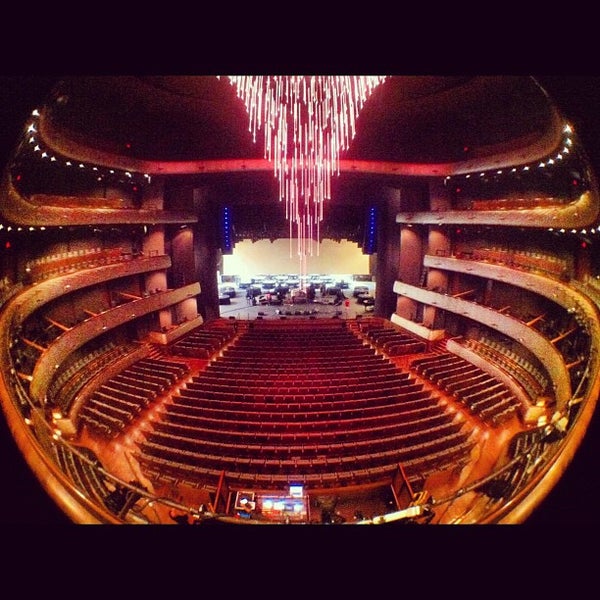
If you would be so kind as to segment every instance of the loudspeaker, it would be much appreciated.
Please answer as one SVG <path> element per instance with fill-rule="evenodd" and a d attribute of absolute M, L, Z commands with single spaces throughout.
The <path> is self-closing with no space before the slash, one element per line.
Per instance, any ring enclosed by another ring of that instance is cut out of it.
<path fill-rule="evenodd" d="M 377 208 L 374 206 L 370 206 L 367 210 L 365 221 L 362 250 L 364 254 L 369 255 L 374 254 L 377 250 Z"/>
<path fill-rule="evenodd" d="M 232 217 L 231 210 L 229 206 L 223 206 L 220 217 L 221 249 L 222 253 L 229 255 L 233 253 L 234 241 Z"/>

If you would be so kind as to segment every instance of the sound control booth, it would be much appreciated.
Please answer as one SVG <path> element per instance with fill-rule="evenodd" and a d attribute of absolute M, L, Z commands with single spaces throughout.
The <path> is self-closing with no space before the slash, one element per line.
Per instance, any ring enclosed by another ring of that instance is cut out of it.
<path fill-rule="evenodd" d="M 299 484 L 290 484 L 289 488 L 287 493 L 267 493 L 263 494 L 252 491 L 236 491 L 234 509 L 236 516 L 240 518 L 251 519 L 281 523 L 308 523 L 310 519 L 309 500 L 304 491 L 304 487 Z"/>

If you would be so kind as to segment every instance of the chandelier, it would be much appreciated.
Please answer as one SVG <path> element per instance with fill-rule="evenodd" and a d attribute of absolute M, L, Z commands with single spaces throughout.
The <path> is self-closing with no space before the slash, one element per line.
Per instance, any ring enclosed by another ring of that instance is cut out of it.
<path fill-rule="evenodd" d="M 297 238 L 296 252 L 303 266 L 308 255 L 313 255 L 315 240 L 318 255 L 319 229 L 325 201 L 331 198 L 331 176 L 339 174 L 339 157 L 348 147 L 355 134 L 355 123 L 361 109 L 373 90 L 385 80 L 385 76 L 230 76 L 229 81 L 237 90 L 237 95 L 244 103 L 249 116 L 249 129 L 255 143 L 258 132 L 262 129 L 264 136 L 264 157 L 273 163 L 275 176 L 279 182 L 279 200 L 285 203 L 286 218 L 290 228 L 290 256 L 293 255 L 292 239 Z"/>

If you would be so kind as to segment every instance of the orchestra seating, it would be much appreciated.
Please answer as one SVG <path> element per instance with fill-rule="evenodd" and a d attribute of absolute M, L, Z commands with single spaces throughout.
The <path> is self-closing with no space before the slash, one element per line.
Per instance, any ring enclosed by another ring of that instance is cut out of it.
<path fill-rule="evenodd" d="M 235 325 L 225 322 L 217 320 L 195 329 L 171 345 L 169 351 L 174 355 L 195 358 L 210 358 L 213 354 L 217 352 L 233 338 L 236 334 L 236 329 Z"/>
<path fill-rule="evenodd" d="M 401 461 L 410 477 L 422 477 L 431 472 L 453 467 L 467 459 L 474 442 L 466 420 L 407 372 L 401 370 L 367 344 L 343 323 L 333 320 L 312 321 L 310 325 L 285 322 L 256 322 L 238 337 L 200 373 L 190 378 L 172 393 L 155 418 L 144 430 L 136 456 L 147 473 L 166 472 L 175 478 L 215 485 L 221 473 L 225 472 L 231 484 L 281 488 L 291 480 L 301 481 L 312 488 L 370 484 L 389 480 Z"/>

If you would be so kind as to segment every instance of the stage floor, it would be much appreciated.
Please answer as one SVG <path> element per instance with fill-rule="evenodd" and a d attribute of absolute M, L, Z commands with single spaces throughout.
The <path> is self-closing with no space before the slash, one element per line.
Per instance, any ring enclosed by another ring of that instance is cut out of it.
<path fill-rule="evenodd" d="M 347 299 L 340 305 L 336 306 L 327 302 L 322 301 L 318 295 L 314 302 L 310 303 L 254 306 L 249 304 L 243 289 L 237 290 L 237 296 L 230 299 L 230 305 L 220 305 L 220 316 L 224 318 L 234 317 L 238 319 L 253 320 L 259 317 L 266 319 L 277 319 L 283 316 L 293 317 L 298 316 L 310 316 L 330 318 L 337 317 L 343 319 L 353 319 L 358 315 L 367 317 L 374 313 L 369 312 L 366 307 L 358 303 L 356 298 L 352 297 L 353 285 L 342 291 Z M 359 283 L 370 288 L 374 286 L 373 282 Z"/>

